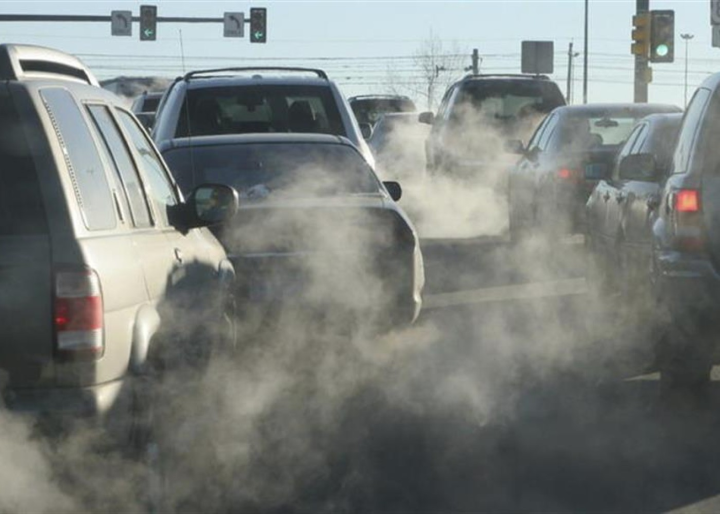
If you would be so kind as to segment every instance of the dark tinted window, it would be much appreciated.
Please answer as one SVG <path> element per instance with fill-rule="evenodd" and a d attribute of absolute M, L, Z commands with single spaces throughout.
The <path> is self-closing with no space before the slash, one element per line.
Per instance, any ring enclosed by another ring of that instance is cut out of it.
<path fill-rule="evenodd" d="M 168 225 L 168 219 L 167 208 L 178 203 L 173 187 L 165 171 L 163 164 L 143 131 L 130 114 L 124 111 L 116 111 L 121 121 L 138 153 L 140 159 L 139 163 L 144 177 L 150 189 L 149 193 L 154 201 L 156 209 L 164 224 Z"/>
<path fill-rule="evenodd" d="M 22 235 L 43 233 L 47 231 L 44 212 L 36 170 L 23 128 L 10 96 L 4 92 L 0 92 L 0 164 L 0 224 L 0 235 Z"/>
<path fill-rule="evenodd" d="M 93 230 L 108 229 L 116 227 L 115 207 L 105 171 L 89 128 L 78 106 L 70 93 L 63 89 L 44 89 L 42 93 L 63 150 L 67 168 L 73 182 L 76 197 L 88 229 Z"/>
<path fill-rule="evenodd" d="M 248 133 L 279 132 L 322 133 L 338 135 L 346 135 L 331 89 L 324 86 L 269 86 L 233 86 L 193 89 L 187 90 L 187 102 L 184 102 L 179 119 L 176 136 Z M 188 118 L 190 126 L 188 131 Z"/>
<path fill-rule="evenodd" d="M 142 227 L 150 226 L 151 222 L 148 207 L 138 174 L 127 147 L 107 107 L 98 105 L 88 106 L 88 108 L 99 130 L 117 174 L 122 184 L 128 199 L 133 220 L 135 226 Z"/>
<path fill-rule="evenodd" d="M 672 173 L 682 173 L 687 172 L 693 150 L 693 146 L 699 127 L 701 118 L 710 97 L 710 91 L 706 89 L 698 89 L 693 97 L 684 117 L 682 126 L 673 158 Z"/>
<path fill-rule="evenodd" d="M 142 112 L 155 112 L 159 104 L 161 96 L 148 96 L 144 98 L 142 105 Z"/>
<path fill-rule="evenodd" d="M 564 100 L 556 85 L 552 82 L 528 81 L 521 80 L 515 81 L 489 79 L 480 81 L 470 81 L 464 84 L 453 108 L 461 110 L 471 105 L 475 110 L 482 111 L 485 116 L 502 120 L 547 113 L 557 107 L 565 104 Z"/>
<path fill-rule="evenodd" d="M 194 186 L 204 183 L 221 183 L 233 186 L 245 198 L 263 197 L 272 193 L 289 194 L 303 196 L 320 196 L 338 194 L 352 194 L 375 193 L 379 192 L 379 184 L 373 172 L 358 152 L 348 146 L 335 144 L 249 144 L 197 146 L 192 149 L 184 148 L 169 149 L 164 155 L 182 191 L 190 191 Z"/>
<path fill-rule="evenodd" d="M 374 124 L 377 123 L 382 115 L 387 113 L 408 112 L 412 112 L 416 110 L 414 103 L 409 98 L 398 97 L 396 98 L 377 98 L 357 99 L 352 101 L 351 106 L 358 122 Z"/>

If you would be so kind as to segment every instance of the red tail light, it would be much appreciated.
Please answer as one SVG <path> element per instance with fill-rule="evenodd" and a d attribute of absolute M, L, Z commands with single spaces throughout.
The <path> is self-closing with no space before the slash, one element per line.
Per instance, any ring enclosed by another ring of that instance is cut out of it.
<path fill-rule="evenodd" d="M 698 190 L 685 189 L 677 191 L 675 198 L 675 208 L 677 212 L 699 212 L 700 208 L 699 194 Z"/>
<path fill-rule="evenodd" d="M 577 173 L 573 170 L 568 168 L 560 168 L 557 173 L 557 177 L 564 180 L 572 180 L 576 178 L 577 177 Z"/>
<path fill-rule="evenodd" d="M 104 351 L 103 316 L 103 303 L 99 278 L 93 270 L 80 270 L 60 270 L 55 273 L 54 314 L 54 325 L 56 337 L 56 352 L 60 358 L 72 360 L 90 360 L 100 358 Z"/>
<path fill-rule="evenodd" d="M 671 198 L 670 205 L 672 211 L 672 219 L 676 245 L 680 250 L 695 253 L 704 251 L 705 247 L 705 241 L 701 209 L 700 192 L 694 189 L 680 189 L 674 193 Z"/>

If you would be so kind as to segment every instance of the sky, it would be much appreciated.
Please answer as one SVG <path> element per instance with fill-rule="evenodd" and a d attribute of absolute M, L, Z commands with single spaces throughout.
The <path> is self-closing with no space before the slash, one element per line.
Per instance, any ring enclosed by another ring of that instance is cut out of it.
<path fill-rule="evenodd" d="M 462 66 L 470 65 L 472 48 L 479 49 L 482 73 L 519 73 L 521 40 L 553 41 L 555 50 L 554 73 L 550 75 L 565 93 L 568 67 L 568 44 L 574 42 L 574 51 L 579 53 L 574 65 L 574 103 L 582 102 L 584 0 L 350 1 L 186 1 L 172 0 L 118 1 L 0 1 L 0 14 L 88 14 L 109 15 L 112 10 L 130 10 L 138 16 L 140 4 L 157 5 L 159 16 L 222 17 L 224 12 L 249 12 L 250 7 L 268 8 L 268 43 L 250 44 L 248 38 L 223 38 L 222 24 L 158 24 L 158 41 L 140 42 L 136 23 L 131 37 L 111 37 L 109 23 L 50 23 L 0 22 L 0 42 L 48 45 L 80 56 L 101 79 L 122 75 L 175 77 L 185 71 L 219 66 L 282 65 L 323 67 L 347 96 L 396 90 L 410 95 L 424 108 L 424 82 L 417 66 L 417 56 L 430 39 L 440 43 L 442 53 L 452 54 L 452 69 L 441 73 L 443 84 L 463 74 Z M 632 18 L 636 0 L 589 0 L 588 100 L 592 102 L 632 101 L 633 59 L 630 53 Z M 689 96 L 706 76 L 720 70 L 720 49 L 711 47 L 710 0 L 650 0 L 651 8 L 675 10 L 676 46 L 674 64 L 654 64 L 654 80 L 649 89 L 650 101 L 684 105 L 685 42 L 680 37 L 681 32 L 695 35 L 688 45 Z"/>

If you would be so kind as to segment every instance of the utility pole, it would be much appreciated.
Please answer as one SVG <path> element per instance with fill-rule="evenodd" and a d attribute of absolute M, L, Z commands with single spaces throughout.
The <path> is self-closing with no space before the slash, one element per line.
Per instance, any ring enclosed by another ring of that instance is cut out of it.
<path fill-rule="evenodd" d="M 583 85 L 583 103 L 587 104 L 588 98 L 588 43 L 589 31 L 588 16 L 589 4 L 588 0 L 585 0 L 584 34 L 584 47 L 583 62 L 584 66 Z"/>
<path fill-rule="evenodd" d="M 573 52 L 573 42 L 569 42 L 568 59 L 567 85 L 566 90 L 566 101 L 569 105 L 572 100 L 573 76 L 574 58 L 580 55 L 579 53 Z"/>
<path fill-rule="evenodd" d="M 635 103 L 648 103 L 648 84 L 649 70 L 647 53 L 640 55 L 636 53 L 635 58 L 634 98 Z M 636 0 L 636 16 L 645 15 L 649 12 L 649 0 Z"/>
<path fill-rule="evenodd" d="M 694 38 L 694 34 L 685 33 L 687 34 L 681 34 L 681 38 L 685 41 L 685 57 L 684 80 L 684 106 L 687 107 L 688 85 L 688 48 L 689 40 Z"/>
<path fill-rule="evenodd" d="M 472 72 L 475 76 L 479 74 L 479 52 L 477 48 L 474 48 L 472 54 Z"/>

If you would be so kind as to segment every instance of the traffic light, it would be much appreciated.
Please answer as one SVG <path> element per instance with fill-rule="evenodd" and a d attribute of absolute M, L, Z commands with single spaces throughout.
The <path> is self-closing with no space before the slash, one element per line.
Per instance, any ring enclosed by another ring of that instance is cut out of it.
<path fill-rule="evenodd" d="M 266 43 L 267 35 L 266 19 L 267 9 L 265 8 L 250 8 L 250 43 Z"/>
<path fill-rule="evenodd" d="M 650 62 L 669 63 L 674 61 L 674 11 L 670 10 L 651 11 Z"/>
<path fill-rule="evenodd" d="M 635 55 L 647 57 L 649 48 L 650 17 L 650 13 L 642 13 L 633 16 L 633 23 L 632 38 L 633 42 L 631 48 L 631 53 Z"/>
<path fill-rule="evenodd" d="M 148 5 L 140 5 L 140 41 L 152 41 L 156 40 L 157 30 L 157 7 Z"/>

